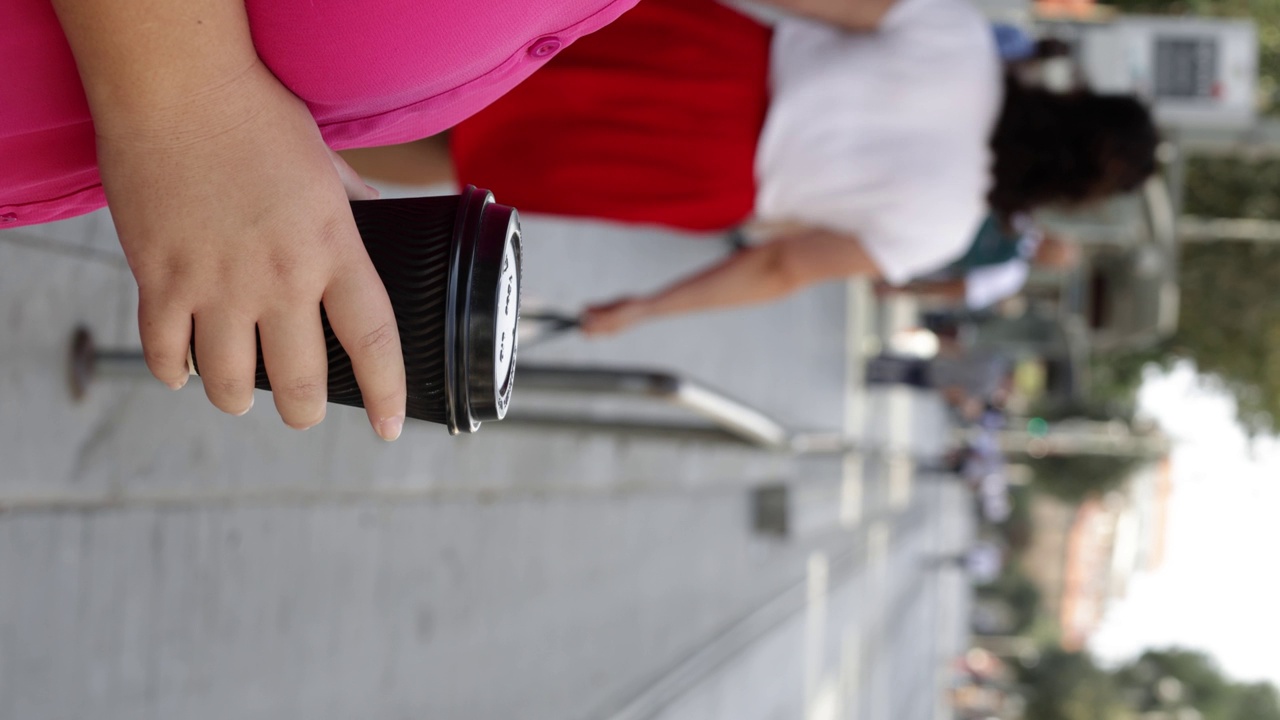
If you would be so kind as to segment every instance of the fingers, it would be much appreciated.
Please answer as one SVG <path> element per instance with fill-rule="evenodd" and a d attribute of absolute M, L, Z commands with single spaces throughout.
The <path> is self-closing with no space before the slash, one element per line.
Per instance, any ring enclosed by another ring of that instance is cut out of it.
<path fill-rule="evenodd" d="M 188 359 L 192 328 L 191 310 L 167 299 L 158 299 L 154 293 L 140 289 L 138 316 L 139 326 L 146 364 L 155 377 L 173 389 L 183 388 L 189 378 Z"/>
<path fill-rule="evenodd" d="M 307 429 L 320 423 L 325 417 L 327 404 L 327 351 L 320 316 L 320 306 L 317 302 L 309 306 L 305 305 L 271 313 L 261 318 L 258 325 L 264 362 L 271 384 L 275 405 L 284 423 L 296 429 Z"/>
<path fill-rule="evenodd" d="M 602 324 L 599 311 L 588 310 L 583 312 L 580 318 L 579 325 L 580 332 L 585 336 L 591 336 L 600 333 Z"/>
<path fill-rule="evenodd" d="M 353 254 L 353 260 L 344 265 L 326 290 L 323 301 L 331 326 L 350 358 L 371 424 L 380 437 L 389 441 L 399 437 L 404 422 L 406 398 L 405 370 L 396 320 L 384 286 L 367 255 L 361 252 Z"/>
<path fill-rule="evenodd" d="M 225 312 L 197 313 L 195 317 L 195 353 L 201 379 L 208 398 L 220 410 L 236 416 L 246 414 L 253 404 L 257 349 L 254 319 Z"/>

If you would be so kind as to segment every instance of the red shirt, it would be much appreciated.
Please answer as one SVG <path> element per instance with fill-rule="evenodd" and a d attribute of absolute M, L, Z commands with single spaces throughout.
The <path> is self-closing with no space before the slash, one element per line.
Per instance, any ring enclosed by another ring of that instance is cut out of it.
<path fill-rule="evenodd" d="M 460 181 L 491 189 L 500 200 L 527 212 L 593 217 L 698 230 L 725 229 L 749 217 L 755 202 L 754 156 L 768 105 L 768 65 L 771 30 L 712 0 L 642 0 L 635 8 L 604 29 L 575 43 L 510 93 L 455 128 L 450 142 Z"/>

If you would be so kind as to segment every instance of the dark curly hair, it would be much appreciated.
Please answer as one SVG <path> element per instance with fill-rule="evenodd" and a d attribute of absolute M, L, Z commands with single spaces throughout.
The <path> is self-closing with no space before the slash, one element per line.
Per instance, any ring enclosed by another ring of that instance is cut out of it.
<path fill-rule="evenodd" d="M 1103 95 L 1087 91 L 1059 93 L 1025 86 L 1009 75 L 1002 111 L 990 143 L 994 156 L 994 184 L 987 198 L 991 208 L 1004 218 L 1047 205 L 1079 205 L 1114 194 L 1134 190 L 1156 171 L 1156 151 L 1160 139 L 1149 110 L 1132 96 Z"/>

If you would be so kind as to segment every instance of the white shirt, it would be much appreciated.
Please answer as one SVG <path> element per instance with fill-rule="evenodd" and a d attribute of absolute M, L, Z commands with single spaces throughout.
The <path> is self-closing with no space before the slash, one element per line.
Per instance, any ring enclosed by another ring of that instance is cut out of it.
<path fill-rule="evenodd" d="M 975 310 L 984 309 L 1018 293 L 1026 283 L 1030 274 L 1029 262 L 1021 258 L 1015 258 L 1003 263 L 977 267 L 969 271 L 964 278 L 966 307 Z"/>
<path fill-rule="evenodd" d="M 850 33 L 819 22 L 785 17 L 776 25 L 771 54 L 772 99 L 756 156 L 758 218 L 767 223 L 795 221 L 856 235 L 889 283 L 901 284 L 939 268 L 964 253 L 985 215 L 991 158 L 987 144 L 1001 104 L 1002 82 L 997 52 L 988 21 L 965 0 L 898 0 L 875 32 Z"/>
<path fill-rule="evenodd" d="M 1031 263 L 1044 239 L 1044 232 L 1036 226 L 1030 216 L 1024 213 L 1017 213 L 1012 219 L 1013 228 L 1022 236 L 1018 242 L 1018 256 L 1003 263 L 972 268 L 965 275 L 965 299 L 967 307 L 975 310 L 984 309 L 1018 293 L 1028 281 Z"/>

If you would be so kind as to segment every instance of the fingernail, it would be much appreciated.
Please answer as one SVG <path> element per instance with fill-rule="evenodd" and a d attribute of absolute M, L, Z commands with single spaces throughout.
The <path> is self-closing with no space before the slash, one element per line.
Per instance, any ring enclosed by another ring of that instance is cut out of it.
<path fill-rule="evenodd" d="M 183 388 L 187 383 L 187 376 L 182 379 L 183 380 L 167 383 L 168 387 L 173 390 L 179 390 Z"/>
<path fill-rule="evenodd" d="M 372 196 L 368 199 L 380 199 L 380 191 L 376 188 L 370 185 L 366 184 L 365 186 Z"/>
<path fill-rule="evenodd" d="M 318 425 L 323 421 L 324 417 L 322 416 L 321 418 L 309 424 L 304 425 L 300 426 L 295 426 L 295 429 L 302 431 L 308 430 Z"/>
<path fill-rule="evenodd" d="M 402 415 L 382 420 L 379 424 L 377 430 L 380 437 L 386 441 L 390 442 L 398 439 L 402 432 L 404 420 Z"/>
<path fill-rule="evenodd" d="M 255 402 L 255 398 L 251 397 L 249 405 L 242 411 L 236 414 L 237 417 L 243 416 L 247 414 L 253 407 Z"/>

